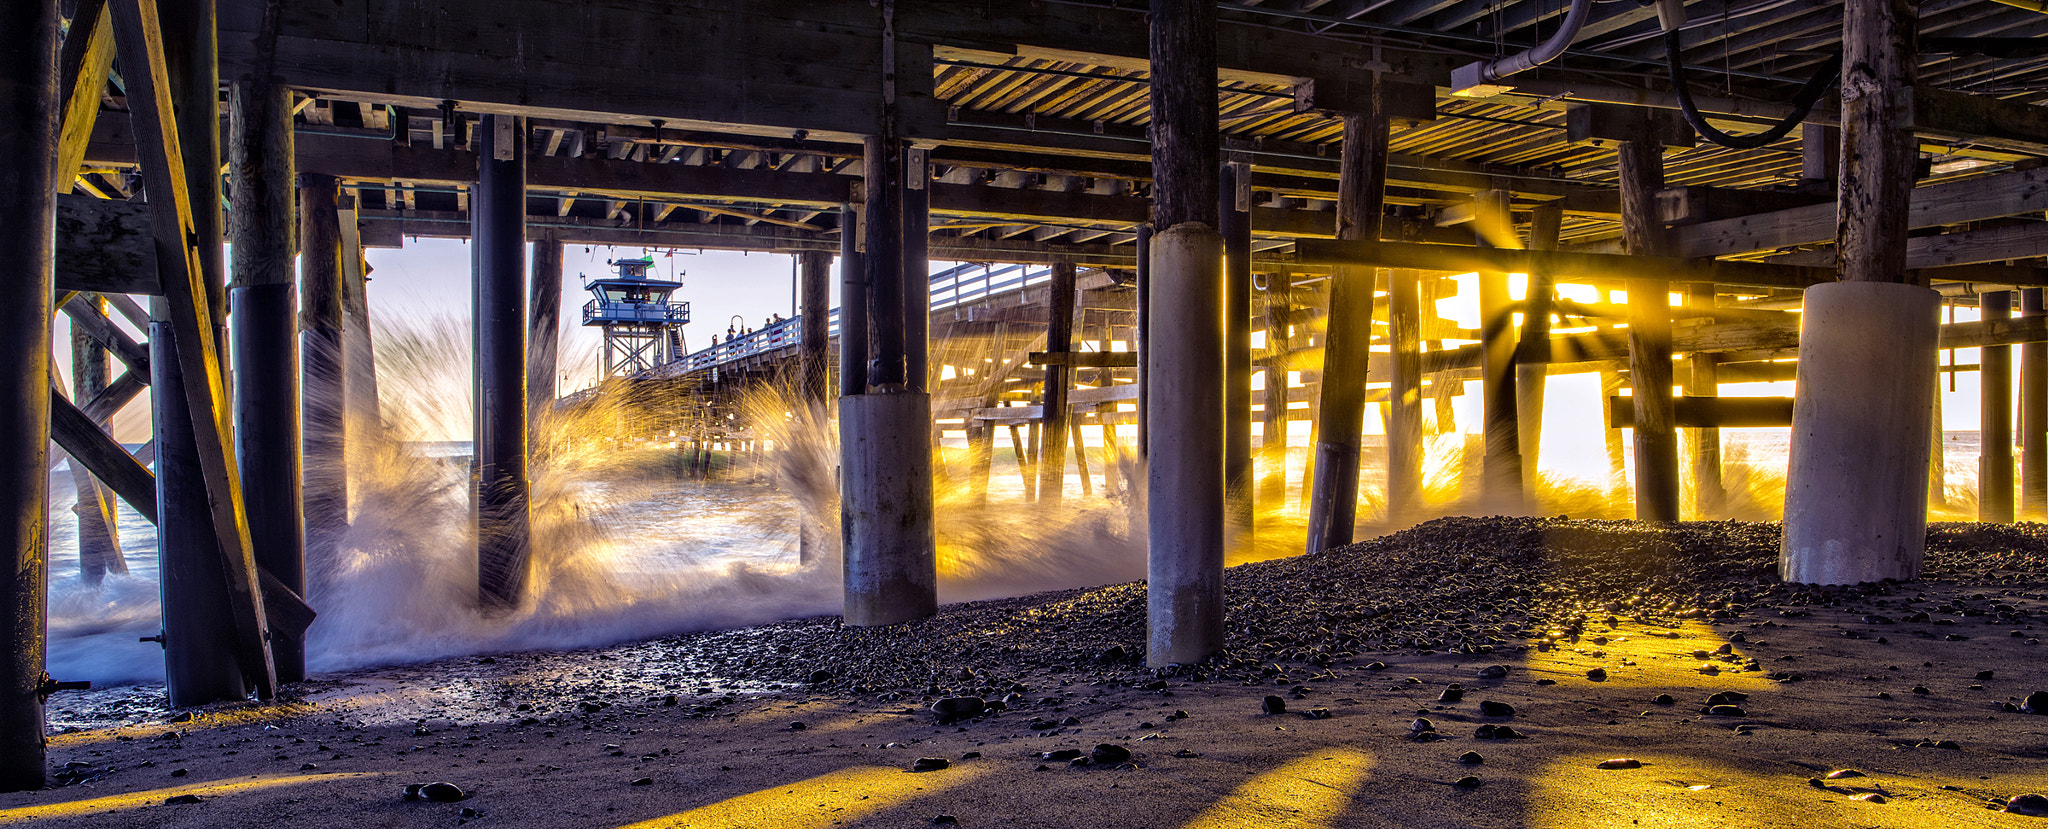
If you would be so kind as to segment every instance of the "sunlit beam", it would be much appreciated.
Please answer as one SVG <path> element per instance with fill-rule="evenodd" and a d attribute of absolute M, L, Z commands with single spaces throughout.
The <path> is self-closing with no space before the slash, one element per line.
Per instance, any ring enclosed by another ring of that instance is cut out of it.
<path fill-rule="evenodd" d="M 203 798 L 219 797 L 310 783 L 327 782 L 357 778 L 387 776 L 382 773 L 346 773 L 340 774 L 276 775 L 236 780 L 224 780 L 94 798 L 0 810 L 0 825 L 56 818 L 75 817 L 161 805 L 167 797 L 182 795 L 193 795 Z"/>
<path fill-rule="evenodd" d="M 1333 826 L 1342 815 L 1353 794 L 1373 764 L 1372 756 L 1354 750 L 1332 749 L 1305 756 L 1253 778 L 1186 824 L 1183 829 L 1233 829 L 1237 827 L 1298 827 L 1302 829 Z"/>
<path fill-rule="evenodd" d="M 691 810 L 624 826 L 620 829 L 701 829 L 771 827 L 779 829 L 811 829 L 843 823 L 972 781 L 979 773 L 973 768 L 954 768 L 938 774 L 915 774 L 896 768 L 856 767 L 783 786 L 742 795 Z"/>
<path fill-rule="evenodd" d="M 1590 627 L 1574 642 L 1561 631 L 1552 632 L 1546 648 L 1529 653 L 1528 668 L 1539 676 L 1575 677 L 1584 682 L 1588 671 L 1599 669 L 1605 671 L 1603 682 L 1610 687 L 1655 687 L 1672 690 L 1699 689 L 1705 694 L 1725 690 L 1748 690 L 1774 686 L 1762 671 L 1744 670 L 1749 659 L 1738 644 L 1731 644 L 1707 625 L 1690 621 L 1672 628 L 1624 623 L 1611 632 Z M 1728 654 L 1719 652 L 1724 645 L 1730 648 Z"/>

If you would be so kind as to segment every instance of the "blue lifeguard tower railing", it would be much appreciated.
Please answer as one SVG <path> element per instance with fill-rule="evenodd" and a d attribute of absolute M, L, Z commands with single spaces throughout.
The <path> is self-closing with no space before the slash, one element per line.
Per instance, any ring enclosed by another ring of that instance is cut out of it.
<path fill-rule="evenodd" d="M 630 375 L 661 365 L 684 353 L 680 328 L 689 321 L 689 303 L 668 301 L 672 292 L 681 287 L 681 283 L 647 278 L 654 259 L 648 258 L 614 260 L 608 263 L 617 268 L 616 275 L 595 279 L 585 278 L 583 286 L 595 296 L 583 306 L 583 324 L 604 329 L 603 368 L 605 378 Z"/>

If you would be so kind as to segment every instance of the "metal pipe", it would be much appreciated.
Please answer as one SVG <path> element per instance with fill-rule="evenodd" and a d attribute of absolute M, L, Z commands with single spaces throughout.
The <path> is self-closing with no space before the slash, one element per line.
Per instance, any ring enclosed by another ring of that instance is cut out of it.
<path fill-rule="evenodd" d="M 526 343 L 525 134 L 524 118 L 487 114 L 478 137 L 479 179 L 471 210 L 477 218 L 476 269 L 474 281 L 475 450 L 479 600 L 487 610 L 507 610 L 521 603 L 529 575 L 530 531 L 527 500 L 525 398 Z"/>
<path fill-rule="evenodd" d="M 7 516 L 0 524 L 0 547 L 4 545 L 5 566 L 0 568 L 0 600 L 5 602 L 5 616 L 0 618 L 0 792 L 40 788 L 45 784 L 45 721 L 43 703 L 47 607 L 47 519 L 51 321 L 59 116 L 58 73 L 60 11 L 57 0 L 21 0 L 0 5 L 0 31 L 7 32 L 8 46 L 0 51 L 0 193 L 0 261 L 9 271 L 4 302 L 0 302 L 0 396 L 13 402 L 0 407 L 0 493 L 4 493 Z"/>
<path fill-rule="evenodd" d="M 1453 96 L 1477 84 L 1493 82 L 1547 63 L 1561 56 L 1592 16 L 1593 0 L 1572 0 L 1565 19 L 1551 37 L 1532 49 L 1516 54 L 1467 65 L 1453 71 Z"/>

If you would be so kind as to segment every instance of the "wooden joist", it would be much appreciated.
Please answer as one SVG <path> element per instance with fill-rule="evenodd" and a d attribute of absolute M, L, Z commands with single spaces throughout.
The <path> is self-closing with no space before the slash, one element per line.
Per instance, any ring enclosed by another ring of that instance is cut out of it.
<path fill-rule="evenodd" d="M 110 0 L 118 50 L 137 134 L 141 172 L 153 206 L 150 212 L 159 272 L 177 343 L 178 359 L 185 378 L 185 397 L 192 416 L 194 438 L 228 580 L 228 591 L 241 665 L 262 699 L 272 698 L 277 689 L 261 588 L 233 457 L 230 405 L 200 261 L 201 255 L 171 101 L 159 12 L 155 0 Z"/>
<path fill-rule="evenodd" d="M 1032 351 L 1027 354 L 1027 363 L 1036 366 L 1049 366 L 1056 365 L 1080 368 L 1135 368 L 1138 364 L 1136 352 L 1058 352 Z"/>
<path fill-rule="evenodd" d="M 130 374 L 147 376 L 149 369 L 149 356 L 147 347 L 134 341 L 121 331 L 91 303 L 75 295 L 61 307 L 75 328 L 83 332 L 100 346 L 111 353 L 125 365 Z"/>

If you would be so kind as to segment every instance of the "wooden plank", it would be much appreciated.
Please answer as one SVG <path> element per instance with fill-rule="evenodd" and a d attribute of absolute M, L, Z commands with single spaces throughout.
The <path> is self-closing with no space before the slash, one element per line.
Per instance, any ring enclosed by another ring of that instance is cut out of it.
<path fill-rule="evenodd" d="M 1455 272 L 1476 271 L 1541 272 L 1555 274 L 1560 281 L 1583 279 L 1641 279 L 1761 287 L 1804 287 L 1835 279 L 1833 269 L 1798 266 L 1669 257 L 1526 250 L 1399 242 L 1305 240 L 1296 241 L 1297 259 L 1306 265 L 1357 265 Z"/>
<path fill-rule="evenodd" d="M 158 521 L 154 475 L 108 435 L 97 426 L 92 418 L 53 388 L 50 393 L 52 439 L 70 456 L 108 486 L 137 512 L 153 523 Z"/>
<path fill-rule="evenodd" d="M 2048 167 L 1928 185 L 1913 190 L 1906 221 L 1911 229 L 1992 219 L 2048 210 Z M 1671 234 L 1674 255 L 1687 258 L 1722 256 L 1834 241 L 1837 230 L 1836 205 L 1828 203 L 1672 229 Z"/>
<path fill-rule="evenodd" d="M 2031 221 L 2021 224 L 1909 238 L 1907 245 L 1907 268 L 1918 269 L 2000 262 L 2009 260 L 2048 257 L 2048 222 Z M 1834 267 L 1837 261 L 1837 251 L 1832 247 L 1768 257 L 1760 261 L 1821 267 Z"/>
<path fill-rule="evenodd" d="M 161 294 L 154 243 L 150 233 L 150 208 L 146 203 L 110 201 L 89 196 L 64 194 L 59 196 L 56 224 L 56 282 L 58 291 L 79 291 L 118 294 Z"/>
<path fill-rule="evenodd" d="M 179 139 L 172 110 L 156 0 L 110 0 L 131 110 L 138 136 L 142 175 L 154 207 L 151 211 L 160 277 L 171 314 L 199 458 L 226 567 L 231 611 L 234 615 L 241 662 L 261 698 L 268 699 L 277 693 L 274 668 L 270 653 L 268 626 L 232 454 L 231 407 L 225 385 L 194 226 Z"/>
<path fill-rule="evenodd" d="M 57 193 L 69 193 L 83 160 L 99 114 L 101 99 L 107 85 L 114 55 L 114 43 L 111 17 L 106 11 L 106 0 L 83 0 L 77 6 L 61 56 L 66 98 L 63 104 L 58 156 Z"/>
<path fill-rule="evenodd" d="M 1994 146 L 2036 154 L 2048 153 L 2048 108 L 2033 105 L 2023 100 L 2011 100 L 1946 90 L 1927 85 L 1918 85 L 1912 91 L 1910 110 L 1915 130 L 1932 129 L 1947 134 L 1956 134 L 1985 139 Z"/>

